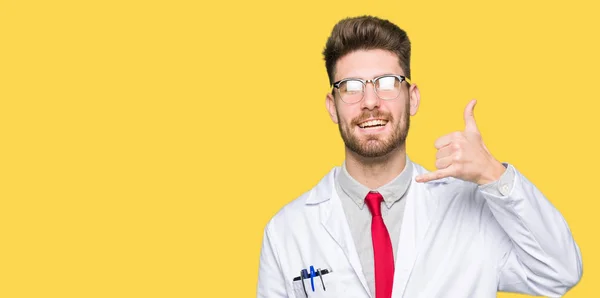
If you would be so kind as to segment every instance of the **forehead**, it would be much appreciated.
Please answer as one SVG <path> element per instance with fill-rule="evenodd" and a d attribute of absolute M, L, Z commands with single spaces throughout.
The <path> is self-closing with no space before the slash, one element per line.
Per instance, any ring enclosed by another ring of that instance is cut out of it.
<path fill-rule="evenodd" d="M 353 77 L 366 79 L 370 79 L 377 76 L 385 74 L 393 74 L 404 75 L 404 74 L 399 64 L 399 60 L 396 54 L 383 50 L 377 49 L 375 50 L 361 50 L 352 52 L 344 56 L 337 61 L 335 74 L 334 76 L 336 81 L 346 78 Z"/>

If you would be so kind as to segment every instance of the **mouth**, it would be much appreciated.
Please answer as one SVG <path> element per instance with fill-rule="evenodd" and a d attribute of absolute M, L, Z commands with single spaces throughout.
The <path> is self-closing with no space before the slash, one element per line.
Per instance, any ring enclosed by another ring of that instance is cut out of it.
<path fill-rule="evenodd" d="M 388 121 L 383 119 L 368 119 L 368 120 L 361 122 L 357 125 L 362 129 L 375 129 L 383 127 L 387 124 Z"/>

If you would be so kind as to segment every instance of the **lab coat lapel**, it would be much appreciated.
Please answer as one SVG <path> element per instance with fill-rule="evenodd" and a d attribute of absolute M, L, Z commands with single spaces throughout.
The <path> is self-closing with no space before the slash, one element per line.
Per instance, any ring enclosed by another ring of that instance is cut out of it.
<path fill-rule="evenodd" d="M 370 291 L 368 287 L 366 279 L 363 273 L 360 261 L 349 228 L 339 197 L 336 192 L 334 183 L 335 169 L 317 186 L 314 196 L 308 203 L 319 203 L 320 221 L 322 225 L 343 251 L 347 259 L 364 288 L 365 292 L 371 297 Z"/>
<path fill-rule="evenodd" d="M 412 271 L 412 270 L 419 253 L 423 249 L 424 239 L 427 233 L 438 204 L 437 198 L 433 198 L 430 194 L 428 188 L 428 184 L 424 184 L 415 182 L 416 175 L 420 174 L 418 168 L 413 164 L 413 175 L 410 188 L 407 193 L 406 199 L 407 199 L 401 230 L 396 258 L 395 273 L 392 298 L 402 298 Z"/>

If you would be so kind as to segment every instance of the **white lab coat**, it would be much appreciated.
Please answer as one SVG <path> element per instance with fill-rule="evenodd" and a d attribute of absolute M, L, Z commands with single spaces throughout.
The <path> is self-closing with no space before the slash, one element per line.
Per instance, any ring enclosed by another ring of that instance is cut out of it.
<path fill-rule="evenodd" d="M 505 195 L 499 196 L 484 192 L 475 184 L 452 178 L 447 178 L 427 183 L 415 183 L 414 177 L 428 170 L 410 161 L 407 165 L 413 167 L 413 181 L 407 193 L 405 210 L 396 258 L 392 298 L 399 298 L 459 298 L 463 297 L 492 298 L 500 291 L 559 297 L 579 282 L 582 274 L 581 254 L 564 219 L 539 190 L 511 165 L 515 171 L 513 187 Z M 340 169 L 336 166 L 315 187 L 281 209 L 269 222 L 265 228 L 260 260 L 257 293 L 257 297 L 307 297 L 300 281 L 292 281 L 301 271 L 312 266 L 333 271 L 322 276 L 327 290 L 323 291 L 320 280 L 315 278 L 316 288 L 313 293 L 309 280 L 304 281 L 309 297 L 373 297 L 370 293 L 340 201 L 334 186 L 334 175 Z"/>

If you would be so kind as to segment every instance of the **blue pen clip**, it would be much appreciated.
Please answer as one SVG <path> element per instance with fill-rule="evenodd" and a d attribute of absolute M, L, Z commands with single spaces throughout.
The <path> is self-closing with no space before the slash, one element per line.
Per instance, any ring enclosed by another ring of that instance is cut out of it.
<path fill-rule="evenodd" d="M 316 273 L 314 268 L 311 264 L 310 269 L 311 286 L 313 292 L 315 291 L 314 284 L 314 278 L 316 275 Z"/>

